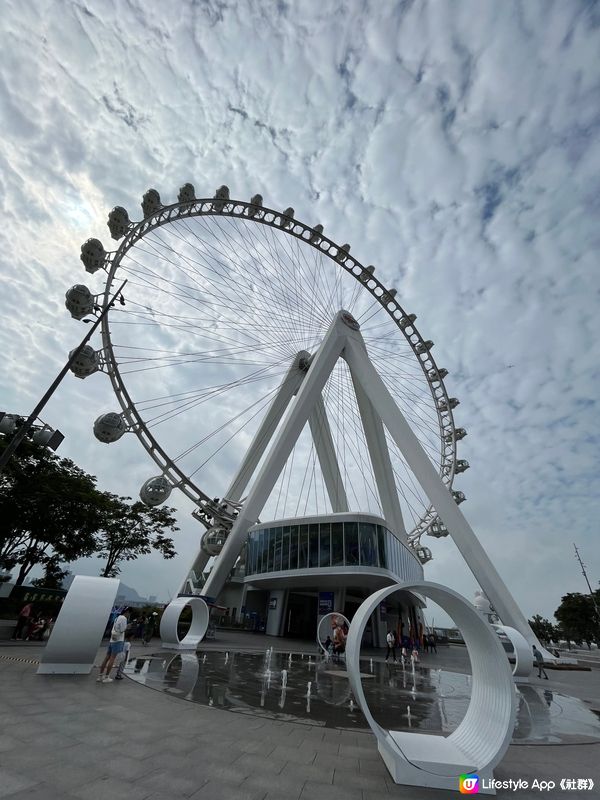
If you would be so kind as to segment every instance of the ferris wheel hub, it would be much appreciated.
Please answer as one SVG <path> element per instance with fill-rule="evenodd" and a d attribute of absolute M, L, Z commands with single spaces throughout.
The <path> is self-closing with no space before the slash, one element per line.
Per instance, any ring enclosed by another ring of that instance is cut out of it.
<path fill-rule="evenodd" d="M 360 330 L 360 325 L 350 312 L 346 310 L 342 309 L 339 316 L 342 321 L 349 327 L 354 330 Z"/>

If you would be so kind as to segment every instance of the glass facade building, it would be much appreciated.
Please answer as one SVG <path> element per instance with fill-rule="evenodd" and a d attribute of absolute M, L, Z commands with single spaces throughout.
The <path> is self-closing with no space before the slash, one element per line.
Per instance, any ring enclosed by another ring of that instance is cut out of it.
<path fill-rule="evenodd" d="M 420 580 L 423 576 L 422 566 L 408 547 L 383 525 L 357 519 L 332 520 L 310 522 L 292 521 L 286 525 L 284 520 L 279 524 L 270 523 L 268 527 L 251 530 L 248 534 L 246 557 L 246 577 L 290 570 L 328 569 L 339 567 L 373 567 L 391 571 L 398 579 L 411 580 Z"/>

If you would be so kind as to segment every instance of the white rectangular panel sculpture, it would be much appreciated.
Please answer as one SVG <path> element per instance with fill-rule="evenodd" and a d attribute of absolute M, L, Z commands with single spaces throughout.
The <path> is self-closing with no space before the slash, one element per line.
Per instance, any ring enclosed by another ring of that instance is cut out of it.
<path fill-rule="evenodd" d="M 37 674 L 89 674 L 93 666 L 118 591 L 120 580 L 113 578 L 106 578 L 83 576 L 76 576 L 68 592 L 42 656 Z"/>

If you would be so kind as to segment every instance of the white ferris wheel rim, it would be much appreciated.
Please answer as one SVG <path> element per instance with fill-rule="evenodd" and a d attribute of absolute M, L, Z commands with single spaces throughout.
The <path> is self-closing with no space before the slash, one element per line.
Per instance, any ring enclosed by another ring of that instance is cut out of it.
<path fill-rule="evenodd" d="M 150 232 L 179 221 L 200 218 L 233 218 L 273 228 L 313 248 L 351 276 L 380 306 L 410 347 L 428 385 L 438 422 L 440 451 L 438 469 L 441 478 L 450 492 L 454 479 L 457 461 L 456 432 L 450 399 L 443 381 L 446 372 L 439 369 L 430 351 L 430 345 L 421 335 L 414 324 L 414 320 L 395 298 L 395 292 L 387 289 L 374 274 L 373 268 L 364 266 L 345 249 L 326 236 L 323 232 L 279 211 L 244 201 L 206 198 L 162 206 L 136 224 L 131 222 L 116 252 L 107 254 L 104 267 L 107 274 L 102 303 L 103 308 L 110 302 L 110 294 L 119 269 L 125 256 Z M 211 504 L 213 500 L 168 454 L 148 427 L 130 395 L 115 355 L 110 325 L 110 312 L 102 321 L 102 334 L 104 365 L 128 425 L 166 478 L 196 504 L 205 503 Z M 410 541 L 415 546 L 437 516 L 435 509 L 429 504 L 416 525 L 408 532 Z"/>

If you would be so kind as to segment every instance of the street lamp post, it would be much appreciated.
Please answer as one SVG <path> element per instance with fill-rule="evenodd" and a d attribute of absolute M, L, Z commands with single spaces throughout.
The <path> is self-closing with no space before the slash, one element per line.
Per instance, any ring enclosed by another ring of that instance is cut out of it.
<path fill-rule="evenodd" d="M 34 425 L 35 421 L 84 347 L 88 342 L 122 291 L 127 281 L 126 279 L 113 296 L 110 301 L 103 309 L 90 329 L 77 348 L 72 351 L 68 360 L 27 419 L 17 431 L 0 457 L 0 472 L 2 471 L 22 441 Z"/>

